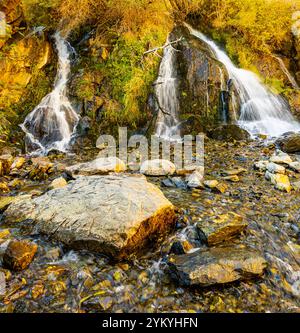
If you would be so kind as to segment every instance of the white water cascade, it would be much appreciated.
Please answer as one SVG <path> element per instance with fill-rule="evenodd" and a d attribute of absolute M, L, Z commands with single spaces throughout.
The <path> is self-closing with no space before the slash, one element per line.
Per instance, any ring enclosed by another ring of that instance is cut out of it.
<path fill-rule="evenodd" d="M 158 116 L 156 126 L 156 135 L 166 140 L 172 140 L 172 137 L 180 137 L 179 118 L 179 109 L 178 86 L 178 82 L 176 70 L 176 52 L 179 52 L 171 45 L 167 45 L 164 50 L 164 54 L 160 66 L 158 78 L 155 83 L 155 92 L 156 102 L 158 109 Z"/>
<path fill-rule="evenodd" d="M 37 153 L 43 154 L 53 149 L 62 151 L 66 151 L 76 127 L 79 117 L 73 108 L 67 96 L 67 85 L 71 67 L 70 54 L 74 51 L 70 44 L 57 32 L 54 36 L 58 57 L 58 67 L 54 87 L 51 93 L 44 97 L 40 103 L 26 118 L 21 127 L 26 134 L 26 141 L 28 149 Z"/>
<path fill-rule="evenodd" d="M 286 102 L 281 97 L 276 95 L 269 91 L 267 87 L 263 85 L 259 78 L 253 72 L 236 67 L 224 51 L 219 48 L 214 42 L 201 33 L 186 24 L 191 34 L 203 41 L 210 47 L 219 61 L 224 64 L 234 85 L 240 99 L 241 109 L 240 116 L 237 123 L 253 135 L 264 134 L 270 137 L 277 137 L 286 132 L 295 132 L 300 131 L 300 125 L 293 117 Z"/>

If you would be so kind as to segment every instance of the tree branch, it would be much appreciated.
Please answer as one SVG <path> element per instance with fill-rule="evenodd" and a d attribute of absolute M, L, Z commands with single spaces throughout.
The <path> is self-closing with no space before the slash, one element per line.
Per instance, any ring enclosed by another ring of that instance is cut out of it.
<path fill-rule="evenodd" d="M 168 46 L 175 44 L 183 40 L 183 37 L 180 37 L 180 38 L 174 41 L 170 42 L 168 42 L 162 46 L 154 48 L 155 49 L 151 49 L 143 53 L 143 57 L 144 56 L 151 53 L 155 53 L 157 55 L 159 54 L 156 52 L 167 47 Z"/>

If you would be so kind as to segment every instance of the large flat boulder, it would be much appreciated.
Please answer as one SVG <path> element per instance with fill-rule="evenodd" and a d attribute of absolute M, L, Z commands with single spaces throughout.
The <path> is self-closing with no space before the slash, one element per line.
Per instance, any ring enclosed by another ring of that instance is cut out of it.
<path fill-rule="evenodd" d="M 264 258 L 260 256 L 257 252 L 251 249 L 243 248 L 244 249 L 237 248 L 226 247 L 222 248 L 212 248 L 208 250 L 199 250 L 195 252 L 187 254 L 170 256 L 168 264 L 171 276 L 178 284 L 186 286 L 195 285 L 208 286 L 218 284 L 223 284 L 233 282 L 239 280 L 244 280 L 262 275 L 266 266 L 266 262 Z"/>
<path fill-rule="evenodd" d="M 34 221 L 36 230 L 52 237 L 75 249 L 85 249 L 120 258 L 137 252 L 167 231 L 171 229 L 175 222 L 176 217 L 173 205 L 165 197 L 158 187 L 148 182 L 143 175 L 110 175 L 108 176 L 83 176 L 71 182 L 63 188 L 52 190 L 37 198 L 11 204 L 5 212 L 7 222 L 27 220 Z"/>

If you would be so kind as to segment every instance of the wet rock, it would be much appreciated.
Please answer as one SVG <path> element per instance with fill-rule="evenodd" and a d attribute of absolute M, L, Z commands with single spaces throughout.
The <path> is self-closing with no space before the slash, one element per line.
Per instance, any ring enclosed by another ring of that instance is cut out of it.
<path fill-rule="evenodd" d="M 275 188 L 285 192 L 290 192 L 292 188 L 290 182 L 289 178 L 287 175 L 279 174 L 274 174 L 268 171 L 266 171 L 265 178 L 270 181 L 271 181 L 271 183 L 275 185 Z"/>
<path fill-rule="evenodd" d="M 254 169 L 261 171 L 266 171 L 269 163 L 271 162 L 264 160 L 263 160 L 256 162 L 254 165 Z"/>
<path fill-rule="evenodd" d="M 15 271 L 19 271 L 23 270 L 29 266 L 33 259 L 37 251 L 38 247 L 36 244 L 31 242 L 22 240 L 20 241 L 15 240 L 10 242 L 4 254 L 3 258 L 3 262 L 5 266 Z"/>
<path fill-rule="evenodd" d="M 12 165 L 11 166 L 11 170 L 17 169 L 21 169 L 26 162 L 26 159 L 24 157 L 20 156 L 18 157 L 16 157 L 13 161 Z"/>
<path fill-rule="evenodd" d="M 2 229 L 4 230 L 0 230 L 0 239 L 3 239 L 8 237 L 9 235 L 10 237 L 10 230 L 8 229 Z"/>
<path fill-rule="evenodd" d="M 274 143 L 284 152 L 289 153 L 293 153 L 300 152 L 300 133 L 287 133 L 278 138 L 277 141 Z"/>
<path fill-rule="evenodd" d="M 61 178 L 58 178 L 52 181 L 50 185 L 49 184 L 49 189 L 55 189 L 62 188 L 66 186 L 67 186 L 67 182 L 63 177 L 59 177 Z"/>
<path fill-rule="evenodd" d="M 292 162 L 288 164 L 288 167 L 294 171 L 300 173 L 300 162 L 299 162 L 295 161 L 297 162 Z"/>
<path fill-rule="evenodd" d="M 151 243 L 175 225 L 176 217 L 174 207 L 164 196 L 162 192 L 154 185 L 148 182 L 144 176 L 138 175 L 111 175 L 107 176 L 82 176 L 71 182 L 64 188 L 48 191 L 44 195 L 21 203 L 11 204 L 5 213 L 5 218 L 10 221 L 24 219 L 29 219 L 35 222 L 37 231 L 49 235 L 73 248 L 86 249 L 120 257 L 126 256 L 131 253 L 135 253 L 142 249 L 147 243 Z"/>
<path fill-rule="evenodd" d="M 28 199 L 32 196 L 28 195 L 19 195 L 21 196 L 11 197 L 12 196 L 4 197 L 0 197 L 0 212 L 6 209 L 11 203 Z"/>
<path fill-rule="evenodd" d="M 193 245 L 188 241 L 186 240 L 182 240 L 184 241 L 177 240 L 172 243 L 171 248 L 169 252 L 170 254 L 174 254 L 178 255 L 187 253 L 191 250 L 193 249 Z"/>
<path fill-rule="evenodd" d="M 206 180 L 208 181 L 204 181 L 204 185 L 209 188 L 213 191 L 219 193 L 225 193 L 228 187 L 227 186 L 227 185 L 216 180 Z"/>
<path fill-rule="evenodd" d="M 166 187 L 174 187 L 182 189 L 187 189 L 187 184 L 180 178 L 182 177 L 174 177 L 172 178 L 167 178 L 161 181 L 161 184 Z"/>
<path fill-rule="evenodd" d="M 112 172 L 119 173 L 126 171 L 126 166 L 123 161 L 116 157 L 101 157 L 92 161 L 84 163 L 77 164 L 66 168 L 65 172 L 75 178 L 76 176 L 81 175 L 87 176 L 92 175 L 103 175 L 108 174 Z"/>
<path fill-rule="evenodd" d="M 236 175 L 231 175 L 233 176 L 228 176 L 221 178 L 224 180 L 234 182 L 239 182 L 240 180 L 240 178 Z"/>
<path fill-rule="evenodd" d="M 200 233 L 203 237 L 209 246 L 211 246 L 220 243 L 229 239 L 245 230 L 248 225 L 247 221 L 244 221 L 243 217 L 233 212 L 229 212 L 229 213 L 217 216 L 216 218 L 210 220 L 198 222 L 197 227 Z"/>
<path fill-rule="evenodd" d="M 291 157 L 287 154 L 281 151 L 276 154 L 275 154 L 270 158 L 270 162 L 276 163 L 279 164 L 290 164 L 292 161 Z"/>
<path fill-rule="evenodd" d="M 203 183 L 203 174 L 197 171 L 194 172 L 186 177 L 187 186 L 190 188 L 204 188 Z"/>
<path fill-rule="evenodd" d="M 38 281 L 38 282 L 34 284 L 31 290 L 31 294 L 34 301 L 35 300 L 39 298 L 43 295 L 45 291 L 45 287 L 42 281 Z"/>
<path fill-rule="evenodd" d="M 241 249 L 237 248 L 225 247 L 223 248 L 214 248 L 207 250 L 199 250 L 193 253 L 183 255 L 173 256 L 170 257 L 168 262 L 170 274 L 173 279 L 181 285 L 189 286 L 192 285 L 209 286 L 217 284 L 223 284 L 233 282 L 239 280 L 244 280 L 256 277 L 262 275 L 267 264 L 264 258 L 260 256 L 257 252 L 246 248 Z"/>
<path fill-rule="evenodd" d="M 11 166 L 13 162 L 13 156 L 9 154 L 5 154 L 0 156 L 0 176 L 1 176 L 9 174 Z"/>
<path fill-rule="evenodd" d="M 268 164 L 267 169 L 270 173 L 277 174 L 285 174 L 286 168 L 281 165 L 280 165 L 272 162 Z"/>
<path fill-rule="evenodd" d="M 175 187 L 177 186 L 173 183 L 172 179 L 168 178 L 167 178 L 163 180 L 162 179 L 161 183 L 163 186 L 168 187 Z"/>
<path fill-rule="evenodd" d="M 47 179 L 49 175 L 53 172 L 53 168 L 54 164 L 52 163 L 48 157 L 35 157 L 37 158 L 32 158 L 32 167 L 29 174 L 29 178 L 33 179 L 34 180 L 38 180 Z"/>
<path fill-rule="evenodd" d="M 203 166 L 193 165 L 188 165 L 181 169 L 176 169 L 176 174 L 180 176 L 185 176 L 194 173 L 196 171 L 204 175 L 205 171 L 204 167 Z"/>
<path fill-rule="evenodd" d="M 204 185 L 209 188 L 212 189 L 216 188 L 216 186 L 220 183 L 216 180 L 206 180 L 205 182 L 204 180 Z"/>
<path fill-rule="evenodd" d="M 158 159 L 154 159 L 156 160 L 148 160 L 142 163 L 142 164 L 140 168 L 140 173 L 141 173 L 148 176 L 163 176 L 172 175 L 175 173 L 176 169 L 175 165 L 170 161 L 166 160 Z"/>
<path fill-rule="evenodd" d="M 187 187 L 187 185 L 185 181 L 183 181 L 181 177 L 174 177 L 173 176 L 172 181 L 175 185 L 178 188 L 182 189 L 186 189 Z"/>
<path fill-rule="evenodd" d="M 292 188 L 296 191 L 300 191 L 300 181 L 296 181 L 298 182 L 293 182 L 292 184 Z"/>
<path fill-rule="evenodd" d="M 250 134 L 245 130 L 234 124 L 229 124 L 227 125 L 223 125 L 211 131 L 210 131 L 208 135 L 213 139 L 223 141 L 223 140 L 227 141 L 238 140 L 236 141 L 245 140 L 249 140 L 250 138 Z"/>
<path fill-rule="evenodd" d="M 7 184 L 3 182 L 0 182 L 0 193 L 6 193 L 10 191 L 10 190 Z"/>
<path fill-rule="evenodd" d="M 16 178 L 14 179 L 10 182 L 9 181 L 8 186 L 12 188 L 17 188 L 18 186 L 18 188 L 24 185 L 25 184 L 24 180 Z"/>
<path fill-rule="evenodd" d="M 238 169 L 226 170 L 225 170 L 220 173 L 224 176 L 236 176 L 244 173 L 248 171 L 244 168 L 236 168 Z"/>

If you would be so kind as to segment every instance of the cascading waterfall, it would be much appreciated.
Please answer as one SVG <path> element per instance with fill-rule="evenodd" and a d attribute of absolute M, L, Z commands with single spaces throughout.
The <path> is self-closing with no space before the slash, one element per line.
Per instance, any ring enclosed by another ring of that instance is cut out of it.
<path fill-rule="evenodd" d="M 53 149 L 62 151 L 66 151 L 76 127 L 79 117 L 73 108 L 67 96 L 67 85 L 71 67 L 70 54 L 74 51 L 70 44 L 57 32 L 54 36 L 56 48 L 58 53 L 58 67 L 54 87 L 51 93 L 44 97 L 40 103 L 26 118 L 21 127 L 26 134 L 26 142 L 28 150 L 43 154 Z"/>
<path fill-rule="evenodd" d="M 179 110 L 178 83 L 176 68 L 176 54 L 177 50 L 170 44 L 165 47 L 164 51 L 164 55 L 160 65 L 159 73 L 157 81 L 155 83 L 155 95 L 158 112 L 158 116 L 156 126 L 156 135 L 166 140 L 172 140 L 172 137 L 180 137 L 179 119 L 178 121 Z"/>
<path fill-rule="evenodd" d="M 241 108 L 240 116 L 238 122 L 241 127 L 244 128 L 253 135 L 264 134 L 273 137 L 277 137 L 286 132 L 296 132 L 300 131 L 300 125 L 293 117 L 286 102 L 281 97 L 276 95 L 271 92 L 263 85 L 255 74 L 247 70 L 237 68 L 232 62 L 225 52 L 220 49 L 214 42 L 201 33 L 186 24 L 191 34 L 198 38 L 207 44 L 214 53 L 216 57 L 226 68 L 238 94 L 240 100 Z"/>

